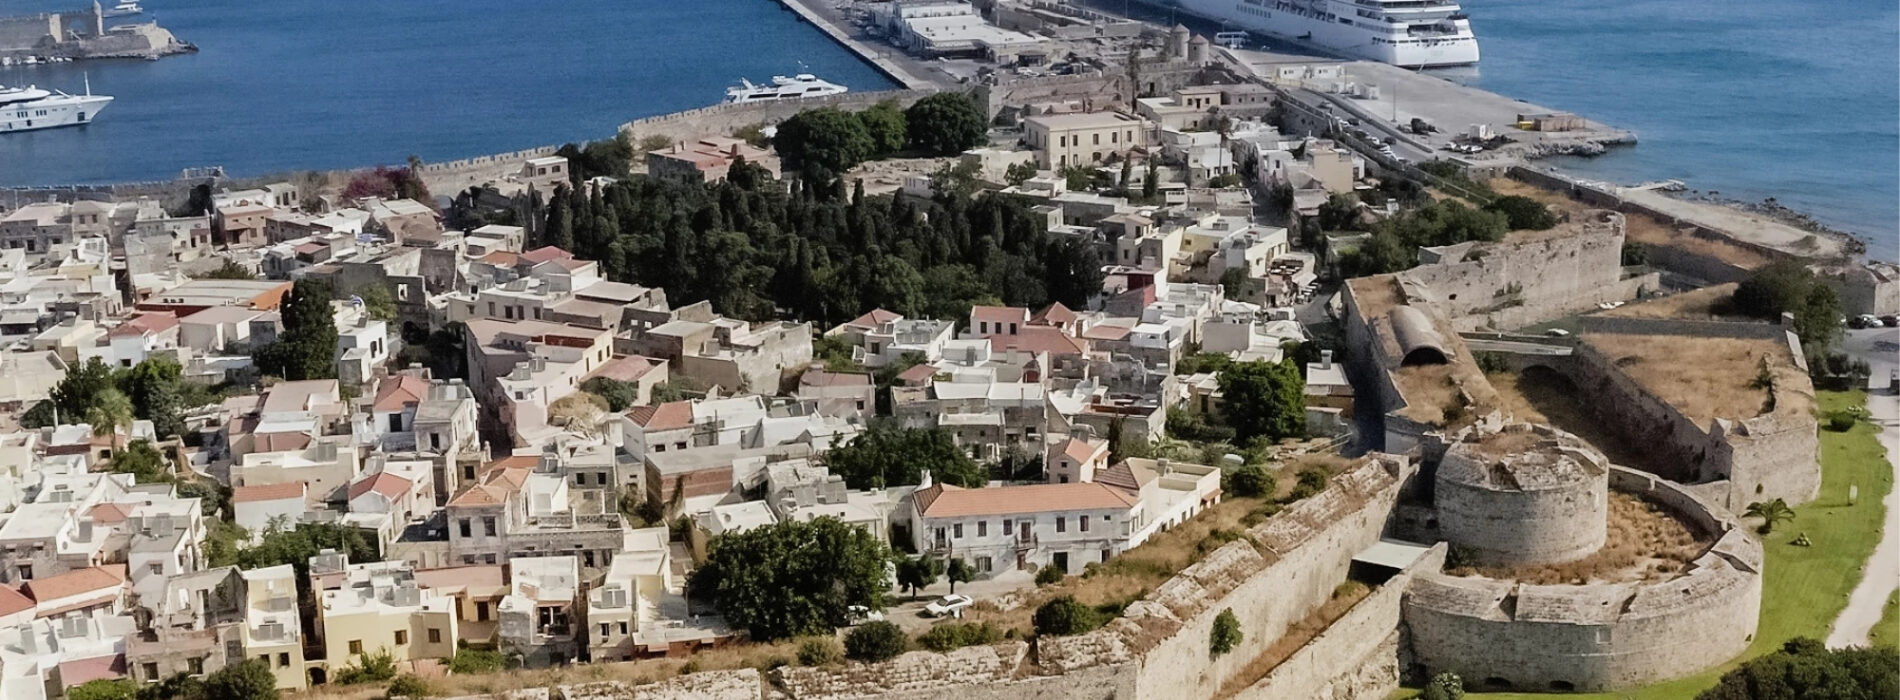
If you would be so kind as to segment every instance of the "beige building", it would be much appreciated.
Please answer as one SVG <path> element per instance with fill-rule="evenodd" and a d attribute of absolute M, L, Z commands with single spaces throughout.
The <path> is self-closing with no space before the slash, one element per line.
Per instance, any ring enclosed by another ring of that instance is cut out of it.
<path fill-rule="evenodd" d="M 409 563 L 400 561 L 343 565 L 338 587 L 321 591 L 318 616 L 328 676 L 355 662 L 360 655 L 387 651 L 405 670 L 415 660 L 448 658 L 455 654 L 458 619 L 455 598 L 419 586 Z M 312 576 L 318 577 L 325 568 L 313 559 Z"/>
<path fill-rule="evenodd" d="M 1039 115 L 1023 119 L 1027 145 L 1037 151 L 1039 167 L 1047 169 L 1099 163 L 1112 154 L 1126 154 L 1129 150 L 1146 144 L 1148 124 L 1134 117 L 1116 112 Z"/>
<path fill-rule="evenodd" d="M 297 604 L 297 591 L 294 567 L 286 564 L 272 567 L 240 571 L 245 590 L 243 643 L 246 656 L 265 661 L 269 666 L 280 690 L 301 690 L 307 686 L 302 640 L 301 620 Z"/>
<path fill-rule="evenodd" d="M 724 137 L 707 137 L 693 143 L 678 143 L 668 148 L 648 152 L 646 160 L 649 174 L 654 177 L 691 181 L 714 182 L 725 179 L 733 164 L 742 157 L 747 163 L 763 167 L 776 178 L 781 174 L 779 158 L 770 151 L 752 146 L 744 140 Z"/>

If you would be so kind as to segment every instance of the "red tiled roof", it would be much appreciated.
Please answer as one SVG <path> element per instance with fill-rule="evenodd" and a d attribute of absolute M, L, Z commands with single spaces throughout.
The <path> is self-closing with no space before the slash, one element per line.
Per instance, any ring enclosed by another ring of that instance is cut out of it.
<path fill-rule="evenodd" d="M 1107 325 L 1095 325 L 1090 327 L 1082 333 L 1083 338 L 1091 340 L 1119 340 L 1125 338 L 1132 332 L 1132 328 L 1127 326 Z"/>
<path fill-rule="evenodd" d="M 399 498 L 414 485 L 409 479 L 386 472 L 379 472 L 373 476 L 359 480 L 351 485 L 349 491 L 349 496 L 352 500 L 369 492 L 374 491 L 393 501 Z"/>
<path fill-rule="evenodd" d="M 98 566 L 74 570 L 55 576 L 27 581 L 22 587 L 22 592 L 41 603 L 81 594 L 124 586 L 125 580 L 122 565 Z"/>
<path fill-rule="evenodd" d="M 574 259 L 564 259 L 562 260 L 557 260 L 556 264 L 568 270 L 572 271 L 579 270 L 594 264 L 595 261 Z"/>
<path fill-rule="evenodd" d="M 518 261 L 520 256 L 513 252 L 501 250 L 489 252 L 477 261 L 501 267 L 513 267 Z"/>
<path fill-rule="evenodd" d="M 637 355 L 623 355 L 612 358 L 589 374 L 587 378 L 603 377 L 625 382 L 635 381 L 664 364 L 663 360 Z"/>
<path fill-rule="evenodd" d="M 0 586 L 0 618 L 32 609 L 35 605 L 34 601 L 13 588 L 5 586 Z"/>
<path fill-rule="evenodd" d="M 112 503 L 100 503 L 92 507 L 88 513 L 95 523 L 104 524 L 114 524 L 125 521 L 129 517 L 130 513 L 128 506 Z"/>
<path fill-rule="evenodd" d="M 989 337 L 993 350 L 999 352 L 1011 349 L 1040 353 L 1046 352 L 1052 355 L 1071 355 L 1082 354 L 1086 349 L 1084 344 L 1059 328 L 1048 326 L 1030 326 L 1022 328 L 1016 335 L 998 335 Z"/>
<path fill-rule="evenodd" d="M 476 506 L 499 505 L 506 502 L 507 492 L 501 489 L 487 485 L 477 484 L 467 488 L 450 500 L 447 505 L 452 506 Z"/>
<path fill-rule="evenodd" d="M 1100 443 L 1082 438 L 1073 437 L 1063 443 L 1059 452 L 1074 461 L 1080 463 L 1087 462 L 1103 450 L 1106 446 L 1105 442 Z"/>
<path fill-rule="evenodd" d="M 1044 322 L 1052 324 L 1068 323 L 1077 320 L 1078 315 L 1060 302 L 1056 302 L 1040 311 L 1032 318 L 1032 322 Z"/>
<path fill-rule="evenodd" d="M 544 247 L 523 253 L 519 256 L 521 260 L 534 264 L 538 264 L 551 261 L 571 258 L 574 256 L 569 252 L 556 246 L 544 246 Z"/>
<path fill-rule="evenodd" d="M 927 364 L 919 364 L 899 374 L 896 378 L 907 386 L 920 386 L 934 377 L 937 371 L 935 367 Z"/>
<path fill-rule="evenodd" d="M 305 497 L 306 485 L 302 480 L 274 484 L 238 486 L 233 489 L 232 499 L 234 503 L 255 502 L 281 500 L 296 498 L 300 499 Z"/>
<path fill-rule="evenodd" d="M 317 242 L 308 242 L 294 247 L 293 252 L 300 254 L 309 254 L 324 250 L 329 247 L 325 244 Z"/>
<path fill-rule="evenodd" d="M 170 312 L 156 312 L 152 313 L 142 313 L 131 318 L 113 329 L 108 333 L 108 337 L 119 337 L 157 333 L 175 327 L 179 324 L 178 317 Z"/>
<path fill-rule="evenodd" d="M 112 655 L 68 661 L 64 661 L 58 664 L 61 681 L 69 687 L 94 680 L 124 677 L 126 669 L 125 658 L 122 653 Z"/>
<path fill-rule="evenodd" d="M 372 410 L 378 412 L 392 412 L 399 411 L 407 405 L 418 403 L 427 395 L 429 382 L 419 377 L 408 375 L 395 375 L 381 380 L 377 386 L 377 391 Z"/>
<path fill-rule="evenodd" d="M 450 500 L 448 505 L 465 506 L 499 505 L 505 503 L 509 495 L 519 490 L 524 484 L 539 458 L 531 455 L 515 455 L 489 464 L 479 483 L 469 486 Z"/>
<path fill-rule="evenodd" d="M 976 321 L 1005 322 L 1021 322 L 1027 319 L 1028 315 L 1027 309 L 1019 307 L 973 306 L 971 312 L 971 320 Z"/>
<path fill-rule="evenodd" d="M 692 410 L 690 401 L 681 400 L 662 404 L 655 406 L 641 406 L 630 409 L 627 414 L 636 424 L 649 430 L 663 430 L 687 427 L 692 424 Z"/>
<path fill-rule="evenodd" d="M 853 320 L 848 325 L 873 328 L 882 323 L 898 320 L 902 318 L 900 314 L 880 308 L 876 308 Z"/>
<path fill-rule="evenodd" d="M 1136 499 L 1121 491 L 1099 483 L 1079 482 L 1064 484 L 1046 484 L 976 489 L 968 489 L 940 483 L 918 491 L 916 497 L 921 514 L 931 518 L 1022 514 L 1085 510 L 1120 510 L 1129 508 L 1138 503 Z"/>
<path fill-rule="evenodd" d="M 836 372 L 820 369 L 815 369 L 803 373 L 800 378 L 800 384 L 807 386 L 869 386 L 873 383 L 870 375 L 862 372 Z"/>

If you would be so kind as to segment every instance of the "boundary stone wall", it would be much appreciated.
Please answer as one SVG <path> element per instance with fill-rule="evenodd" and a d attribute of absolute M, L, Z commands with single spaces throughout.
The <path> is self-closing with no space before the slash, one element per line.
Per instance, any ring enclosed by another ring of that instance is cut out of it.
<path fill-rule="evenodd" d="M 905 108 L 934 90 L 899 90 L 852 92 L 830 96 L 787 101 L 722 104 L 638 119 L 621 125 L 617 131 L 628 133 L 637 141 L 652 136 L 665 136 L 675 141 L 692 141 L 709 136 L 727 136 L 741 127 L 756 124 L 776 124 L 804 110 L 828 107 L 849 111 L 861 110 L 886 100 L 895 100 Z"/>
<path fill-rule="evenodd" d="M 1730 516 L 1673 483 L 1622 467 L 1611 468 L 1617 490 L 1636 493 L 1676 510 L 1717 539 L 1678 576 L 1665 581 L 1575 586 L 1546 586 L 1479 578 L 1459 578 L 1435 572 L 1421 574 L 1404 600 L 1404 619 L 1418 663 L 1430 673 L 1450 670 L 1476 686 L 1522 690 L 1609 691 L 1680 677 L 1720 665 L 1744 651 L 1756 630 L 1761 594 L 1762 547 Z"/>

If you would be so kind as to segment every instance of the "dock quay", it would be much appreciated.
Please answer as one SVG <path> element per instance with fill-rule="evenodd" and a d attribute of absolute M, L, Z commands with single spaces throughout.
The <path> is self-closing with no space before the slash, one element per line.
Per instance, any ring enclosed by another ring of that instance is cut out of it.
<path fill-rule="evenodd" d="M 823 0 L 780 0 L 781 4 L 795 13 L 834 40 L 855 53 L 907 89 L 916 90 L 936 90 L 951 84 L 949 79 L 933 80 L 920 77 L 931 73 L 928 64 L 903 54 L 892 47 L 881 47 L 871 43 L 872 39 L 858 35 L 851 30 L 849 20 L 840 12 L 823 4 Z"/>

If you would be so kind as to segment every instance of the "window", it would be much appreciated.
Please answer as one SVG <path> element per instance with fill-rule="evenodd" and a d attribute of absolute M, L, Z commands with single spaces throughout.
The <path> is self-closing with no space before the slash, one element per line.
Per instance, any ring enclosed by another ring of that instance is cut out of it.
<path fill-rule="evenodd" d="M 462 518 L 458 523 L 459 535 L 464 538 L 472 536 L 471 527 L 471 520 L 467 518 Z M 471 474 L 468 478 L 474 478 Z"/>
<path fill-rule="evenodd" d="M 142 664 L 146 679 L 152 681 L 159 681 L 159 670 L 158 665 L 154 662 L 146 662 Z"/>
<path fill-rule="evenodd" d="M 952 537 L 956 539 L 961 539 L 963 536 L 963 525 L 960 523 L 955 523 L 952 528 Z"/>
<path fill-rule="evenodd" d="M 1085 515 L 1079 516 L 1079 530 L 1086 533 L 1089 529 L 1089 516 Z"/>
<path fill-rule="evenodd" d="M 398 630 L 394 632 L 394 643 L 399 646 L 408 644 L 408 635 L 406 630 Z"/>
<path fill-rule="evenodd" d="M 353 654 L 361 654 L 363 651 L 363 645 L 361 640 L 352 640 L 348 642 L 348 653 Z"/>
<path fill-rule="evenodd" d="M 1055 531 L 1059 533 L 1066 532 L 1066 516 L 1057 516 L 1055 522 Z"/>
<path fill-rule="evenodd" d="M 434 644 L 441 644 L 441 629 L 437 628 L 429 628 L 427 631 L 427 635 L 429 643 Z"/>
<path fill-rule="evenodd" d="M 17 567 L 21 580 L 31 580 L 33 577 L 33 569 L 31 565 L 22 564 Z"/>
<path fill-rule="evenodd" d="M 610 623 L 600 623 L 599 628 L 599 636 L 603 639 L 608 638 L 611 634 L 611 627 Z"/>
<path fill-rule="evenodd" d="M 483 517 L 483 523 L 484 535 L 493 537 L 497 535 L 497 525 L 496 518 L 492 516 Z"/>
<path fill-rule="evenodd" d="M 1099 133 L 1094 133 L 1096 134 L 1092 134 L 1092 145 L 1100 145 Z"/>
<path fill-rule="evenodd" d="M 982 537 L 987 536 L 987 521 L 978 521 L 976 531 L 977 536 Z"/>
<path fill-rule="evenodd" d="M 622 621 L 618 623 L 618 630 L 621 635 L 625 635 L 629 633 L 629 627 L 628 622 Z"/>
<path fill-rule="evenodd" d="M 488 621 L 490 614 L 490 604 L 485 601 L 478 601 L 476 604 L 476 609 L 477 621 Z"/>

